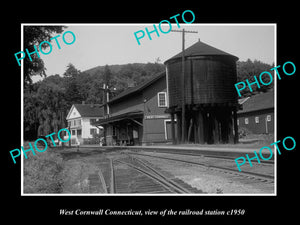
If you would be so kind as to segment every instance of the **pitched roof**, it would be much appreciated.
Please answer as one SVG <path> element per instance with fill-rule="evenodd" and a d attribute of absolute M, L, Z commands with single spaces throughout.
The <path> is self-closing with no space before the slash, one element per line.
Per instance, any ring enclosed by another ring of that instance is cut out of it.
<path fill-rule="evenodd" d="M 110 117 L 101 119 L 100 120 L 95 122 L 94 124 L 95 126 L 102 125 L 109 123 L 118 121 L 122 120 L 127 119 L 139 118 L 143 116 L 144 112 L 140 110 L 132 110 L 132 111 L 121 114 L 115 115 L 112 114 Z"/>
<path fill-rule="evenodd" d="M 99 104 L 74 104 L 74 106 L 78 111 L 80 113 L 81 117 L 102 117 L 104 113 L 103 105 Z"/>
<path fill-rule="evenodd" d="M 243 108 L 242 110 L 238 111 L 238 114 L 243 113 L 249 112 L 262 110 L 266 109 L 270 109 L 274 108 L 274 91 L 269 91 L 269 92 L 258 94 L 252 96 L 244 99 L 241 99 Z"/>
<path fill-rule="evenodd" d="M 129 88 L 122 92 L 118 95 L 109 101 L 109 103 L 111 103 L 119 100 L 130 95 L 138 92 L 141 91 L 156 81 L 163 77 L 165 77 L 166 73 L 164 72 L 162 72 L 157 74 L 152 78 L 142 83 L 141 84 L 131 88 Z"/>
<path fill-rule="evenodd" d="M 217 56 L 215 55 L 222 56 L 229 56 L 234 58 L 234 60 L 238 60 L 238 57 L 235 56 L 218 49 L 207 44 L 203 42 L 199 41 L 194 44 L 186 49 L 185 50 L 185 57 L 192 56 Z M 165 63 L 165 64 L 169 61 L 174 59 L 181 58 L 182 56 L 182 52 L 180 52 L 163 63 Z"/>

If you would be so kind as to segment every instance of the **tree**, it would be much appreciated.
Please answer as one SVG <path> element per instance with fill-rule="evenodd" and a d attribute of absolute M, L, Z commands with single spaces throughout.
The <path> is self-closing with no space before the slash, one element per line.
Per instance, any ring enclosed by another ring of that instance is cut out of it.
<path fill-rule="evenodd" d="M 81 94 L 79 90 L 81 84 L 78 84 L 77 80 L 80 74 L 80 70 L 77 70 L 73 64 L 71 63 L 69 63 L 67 67 L 67 69 L 63 75 L 64 77 L 64 85 L 66 89 L 65 98 L 66 101 L 73 104 L 82 102 L 84 99 Z"/>
<path fill-rule="evenodd" d="M 64 116 L 66 115 L 65 113 L 69 108 L 69 106 L 65 100 L 65 88 L 62 81 L 63 79 L 58 75 L 54 75 L 56 76 L 51 76 L 43 80 L 40 85 L 37 91 L 38 98 L 39 102 L 39 110 L 38 115 L 40 120 L 39 122 L 38 135 L 45 135 L 49 134 L 53 132 L 57 133 L 59 129 L 64 128 L 66 124 L 65 125 L 65 120 Z"/>
<path fill-rule="evenodd" d="M 110 86 L 111 85 L 112 75 L 111 71 L 110 70 L 108 65 L 105 65 L 104 72 L 103 76 L 104 82 L 107 86 Z"/>
<path fill-rule="evenodd" d="M 26 140 L 34 140 L 37 136 L 37 131 L 39 124 L 38 114 L 39 110 L 39 102 L 37 92 L 38 86 L 39 88 L 40 83 L 39 82 L 34 84 L 29 88 L 28 87 L 24 89 L 24 136 Z"/>
<path fill-rule="evenodd" d="M 24 95 L 24 136 L 25 140 L 31 139 L 32 140 L 38 136 L 47 135 L 53 132 L 56 132 L 60 129 L 66 127 L 65 120 L 65 116 L 70 107 L 67 103 L 65 99 L 65 88 L 63 82 L 63 78 L 58 75 L 53 75 L 55 76 L 50 76 L 41 81 L 31 85 L 31 89 L 29 92 L 29 88 L 25 88 Z"/>
<path fill-rule="evenodd" d="M 102 90 L 103 85 L 103 81 L 98 79 L 94 79 L 96 80 L 92 80 L 89 84 L 88 92 L 86 93 L 87 95 L 86 102 L 89 104 L 93 103 L 95 104 L 99 104 L 103 103 L 103 88 Z"/>
<path fill-rule="evenodd" d="M 259 76 L 262 72 L 267 71 L 271 73 L 272 74 L 272 78 L 274 81 L 274 71 L 270 71 L 270 69 L 274 67 L 274 66 L 264 63 L 258 60 L 251 61 L 249 58 L 247 61 L 238 61 L 237 64 L 237 82 L 247 82 L 244 80 L 248 79 L 249 83 L 251 83 L 255 81 L 254 77 L 255 75 L 258 80 Z M 260 92 L 265 92 L 274 87 L 274 82 L 271 83 L 271 84 L 267 86 L 260 84 L 260 88 L 259 89 L 257 85 L 253 85 L 250 87 L 254 90 L 251 93 L 249 89 L 250 88 L 246 88 L 241 91 L 241 95 L 245 97 L 248 96 L 253 95 Z M 262 79 L 264 83 L 268 83 L 270 81 L 270 77 L 266 75 L 267 76 L 262 76 Z"/>
<path fill-rule="evenodd" d="M 63 29 L 63 28 L 67 28 L 64 26 L 24 26 L 24 49 L 28 49 L 29 52 L 33 52 L 35 51 L 34 46 L 38 46 L 41 42 L 46 41 L 50 42 L 50 40 L 54 35 L 52 34 L 62 33 Z M 31 76 L 36 75 L 40 75 L 46 77 L 45 69 L 46 70 L 43 60 L 36 55 L 38 54 L 33 54 L 31 55 L 32 61 L 30 61 L 29 57 L 25 57 L 23 60 L 24 60 L 24 81 L 26 85 L 28 84 L 32 84 L 32 81 Z M 47 47 L 45 45 L 41 45 L 42 49 L 44 49 Z"/>
<path fill-rule="evenodd" d="M 73 64 L 71 63 L 70 62 L 67 66 L 67 69 L 63 75 L 65 77 L 71 78 L 75 78 L 80 74 L 80 70 L 77 70 Z"/>

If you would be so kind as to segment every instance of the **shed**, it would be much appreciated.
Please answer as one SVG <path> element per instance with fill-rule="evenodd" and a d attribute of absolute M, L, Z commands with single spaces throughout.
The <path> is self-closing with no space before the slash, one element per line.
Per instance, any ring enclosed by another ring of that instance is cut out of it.
<path fill-rule="evenodd" d="M 274 90 L 265 93 L 261 93 L 245 98 L 239 100 L 240 104 L 242 105 L 242 109 L 238 111 L 238 123 L 239 129 L 245 130 L 246 132 L 256 134 L 270 134 L 274 133 L 274 124 L 275 120 L 274 115 Z"/>

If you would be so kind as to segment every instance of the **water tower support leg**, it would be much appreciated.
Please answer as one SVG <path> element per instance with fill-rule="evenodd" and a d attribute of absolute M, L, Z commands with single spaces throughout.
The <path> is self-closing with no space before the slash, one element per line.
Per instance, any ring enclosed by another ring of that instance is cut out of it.
<path fill-rule="evenodd" d="M 197 131 L 198 135 L 198 139 L 200 144 L 204 144 L 205 140 L 204 142 L 204 125 L 203 112 L 201 111 L 199 111 L 198 116 L 198 125 L 197 123 L 198 133 Z"/>
<path fill-rule="evenodd" d="M 234 122 L 233 120 L 234 126 L 234 143 L 237 144 L 238 142 L 238 137 L 239 139 L 238 132 L 237 117 L 237 111 L 238 110 L 234 109 L 233 114 L 233 118 Z"/>

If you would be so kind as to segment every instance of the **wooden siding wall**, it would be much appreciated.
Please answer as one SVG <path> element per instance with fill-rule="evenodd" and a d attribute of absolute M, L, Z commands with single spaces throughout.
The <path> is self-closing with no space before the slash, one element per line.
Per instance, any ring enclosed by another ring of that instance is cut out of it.
<path fill-rule="evenodd" d="M 164 142 L 166 141 L 165 136 L 165 129 L 164 120 L 167 118 L 157 118 L 147 119 L 146 120 L 147 116 L 152 116 L 163 115 L 169 118 L 169 114 L 166 114 L 165 111 L 167 107 L 158 107 L 158 98 L 157 94 L 160 92 L 167 92 L 166 85 L 166 77 L 162 77 L 157 81 L 155 83 L 148 87 L 143 90 L 143 99 L 147 99 L 146 100 L 144 107 L 144 114 L 143 125 L 144 123 L 143 130 L 144 128 L 143 135 L 143 142 L 145 143 L 160 142 Z M 168 100 L 166 95 L 166 101 Z"/>
<path fill-rule="evenodd" d="M 267 115 L 271 115 L 271 121 L 267 122 L 267 127 L 269 135 L 274 133 L 274 123 L 275 125 L 274 110 L 272 109 L 268 109 L 270 110 L 265 110 L 253 112 L 238 114 L 239 128 L 239 129 L 244 128 L 250 132 L 254 134 L 265 134 L 266 132 L 266 123 L 265 118 L 266 120 Z M 256 123 L 255 121 L 255 117 L 259 117 L 259 123 Z M 248 124 L 245 124 L 245 118 L 248 118 Z"/>
<path fill-rule="evenodd" d="M 150 115 L 157 115 L 166 114 L 164 113 L 167 107 L 158 107 L 158 98 L 157 94 L 160 92 L 167 92 L 166 87 L 166 77 L 163 77 L 150 86 L 144 89 L 143 94 L 143 100 L 146 99 L 145 106 L 145 113 L 144 111 L 145 116 Z"/>
<path fill-rule="evenodd" d="M 236 83 L 236 66 L 235 61 L 220 57 L 205 57 L 185 60 L 185 100 L 186 104 L 221 103 L 236 102 L 237 96 L 235 91 L 233 91 L 234 84 Z M 182 90 L 181 86 L 182 82 L 181 75 L 181 61 L 175 61 L 167 65 L 168 71 L 170 102 L 170 107 L 176 106 L 180 108 L 181 106 L 181 100 Z"/>

